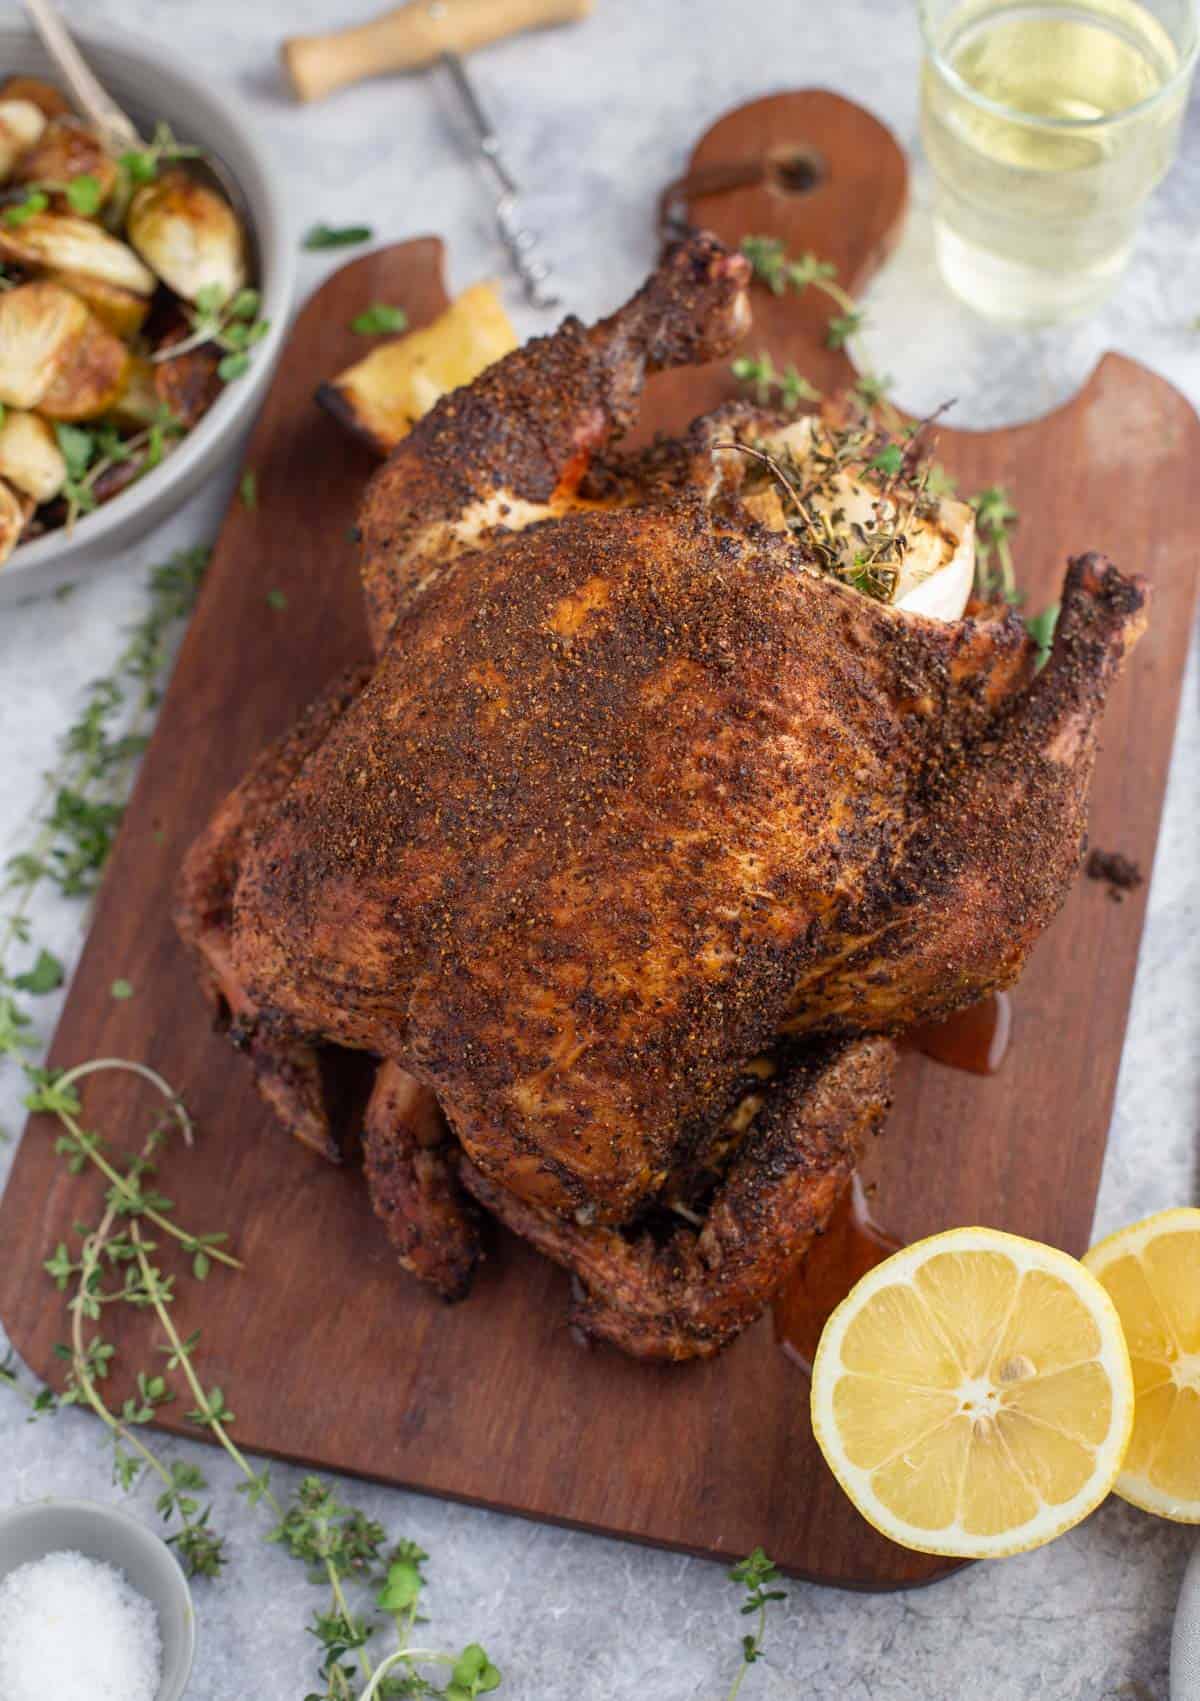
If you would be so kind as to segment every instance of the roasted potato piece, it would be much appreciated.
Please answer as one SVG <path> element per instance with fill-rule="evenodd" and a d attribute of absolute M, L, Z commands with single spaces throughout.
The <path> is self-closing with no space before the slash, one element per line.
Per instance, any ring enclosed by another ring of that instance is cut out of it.
<path fill-rule="evenodd" d="M 202 289 L 214 288 L 227 300 L 244 284 L 246 278 L 245 241 L 239 220 L 226 200 L 181 170 L 170 170 L 135 192 L 125 221 L 128 237 L 148 266 L 181 298 L 193 303 Z"/>
<path fill-rule="evenodd" d="M 68 183 L 74 178 L 86 175 L 95 179 L 100 189 L 100 205 L 107 201 L 117 183 L 118 166 L 94 131 L 80 120 L 68 115 L 51 119 L 17 165 L 14 175 L 16 181 L 26 183 Z M 60 211 L 69 211 L 69 203 L 60 191 L 52 196 L 51 206 Z"/>
<path fill-rule="evenodd" d="M 0 294 L 0 404 L 28 410 L 37 406 L 76 342 L 82 337 L 91 317 L 84 303 L 75 295 L 56 284 L 37 279 Z"/>
<path fill-rule="evenodd" d="M 142 329 L 150 308 L 150 299 L 122 287 L 78 272 L 49 272 L 46 277 L 77 294 L 106 328 L 126 342 L 132 341 Z"/>
<path fill-rule="evenodd" d="M 110 411 L 124 392 L 131 358 L 129 349 L 88 313 L 81 334 L 72 342 L 38 403 L 38 410 L 51 420 L 74 421 L 91 419 Z"/>
<path fill-rule="evenodd" d="M 8 77 L 0 87 L 0 100 L 20 100 L 33 103 L 48 120 L 71 112 L 71 108 L 68 100 L 56 86 L 40 78 L 15 74 Z"/>
<path fill-rule="evenodd" d="M 131 248 L 88 219 L 67 213 L 36 212 L 18 225 L 0 224 L 0 259 L 41 272 L 69 273 L 98 280 L 148 298 L 154 293 L 156 281 Z"/>
<path fill-rule="evenodd" d="M 315 392 L 319 403 L 381 455 L 386 455 L 441 395 L 472 382 L 483 370 L 517 346 L 517 338 L 493 285 L 480 282 L 464 292 L 430 325 L 382 345 Z"/>
<path fill-rule="evenodd" d="M 7 484 L 0 482 L 0 566 L 6 561 L 19 541 L 27 519 L 26 506 L 16 492 Z"/>
<path fill-rule="evenodd" d="M 46 121 L 40 109 L 29 100 L 0 98 L 0 181 L 6 181 L 14 174 L 27 150 L 36 143 L 45 129 Z"/>
<path fill-rule="evenodd" d="M 49 501 L 59 493 L 67 477 L 67 466 L 51 426 L 36 414 L 16 409 L 7 409 L 0 425 L 0 478 L 32 498 L 39 504 Z"/>

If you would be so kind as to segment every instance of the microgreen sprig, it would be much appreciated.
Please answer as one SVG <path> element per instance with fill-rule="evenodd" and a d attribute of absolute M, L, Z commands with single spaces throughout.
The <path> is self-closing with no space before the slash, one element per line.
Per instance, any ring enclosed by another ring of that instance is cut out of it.
<path fill-rule="evenodd" d="M 806 251 L 795 260 L 789 256 L 781 240 L 759 235 L 749 235 L 742 240 L 741 251 L 751 263 L 753 275 L 778 297 L 790 292 L 800 295 L 813 286 L 830 299 L 838 310 L 827 322 L 825 339 L 828 348 L 840 350 L 867 325 L 867 315 L 838 281 L 834 264 Z M 867 369 L 856 380 L 854 389 L 863 405 L 869 409 L 883 404 L 893 381 L 889 376 L 879 375 Z M 738 365 L 748 368 L 743 381 L 758 382 L 758 373 L 750 368 L 754 363 L 734 361 L 734 374 L 739 377 Z M 889 423 L 895 424 L 894 410 L 888 409 Z M 801 399 L 820 399 L 816 392 Z M 759 356 L 759 362 L 769 362 L 769 356 Z M 760 403 L 765 404 L 760 390 Z"/>
<path fill-rule="evenodd" d="M 303 240 L 303 248 L 309 251 L 318 251 L 356 245 L 371 240 L 374 234 L 373 228 L 365 225 L 334 227 L 324 223 L 318 223 L 310 227 Z"/>
<path fill-rule="evenodd" d="M 49 196 L 42 188 L 30 186 L 25 192 L 22 199 L 5 206 L 3 213 L 3 221 L 9 227 L 18 228 L 26 223 L 36 215 L 46 210 L 49 204 Z"/>
<path fill-rule="evenodd" d="M 826 344 L 833 349 L 839 349 L 866 324 L 866 316 L 849 293 L 836 280 L 836 267 L 807 251 L 794 261 L 789 257 L 781 240 L 753 235 L 743 239 L 740 250 L 750 261 L 754 275 L 777 295 L 782 296 L 789 290 L 800 295 L 811 285 L 822 291 L 841 310 L 827 323 Z"/>
<path fill-rule="evenodd" d="M 67 474 L 62 493 L 67 503 L 66 529 L 69 535 L 80 516 L 94 510 L 99 503 L 98 484 L 101 477 L 119 464 L 132 463 L 133 480 L 139 479 L 162 462 L 172 441 L 183 434 L 183 424 L 165 404 L 160 404 L 151 422 L 139 432 L 125 438 L 108 422 L 93 427 L 57 422 L 54 429 L 57 442 L 66 464 Z"/>
<path fill-rule="evenodd" d="M 757 357 L 737 357 L 731 364 L 732 373 L 739 381 L 753 386 L 756 399 L 760 406 L 769 406 L 774 399 L 785 412 L 794 412 L 804 402 L 816 402 L 821 399 L 819 391 L 790 364 L 782 372 L 776 369 L 769 353 L 763 349 Z"/>
<path fill-rule="evenodd" d="M 402 332 L 407 327 L 408 317 L 404 309 L 389 303 L 378 302 L 372 304 L 350 321 L 350 329 L 357 334 L 367 336 Z"/>
<path fill-rule="evenodd" d="M 144 147 L 121 154 L 118 163 L 132 184 L 140 185 L 153 181 L 161 164 L 202 157 L 204 150 L 197 146 L 180 142 L 165 121 L 160 121 L 156 126 L 151 139 Z"/>
<path fill-rule="evenodd" d="M 1015 603 L 1018 598 L 1010 541 L 1010 535 L 1018 516 L 1006 489 L 1000 486 L 989 486 L 972 498 L 971 505 L 975 509 L 977 530 L 976 585 L 978 594 L 986 600 L 999 591 L 1007 602 Z"/>
<path fill-rule="evenodd" d="M 150 358 L 155 363 L 169 362 L 211 342 L 224 352 L 216 370 L 222 382 L 229 382 L 245 373 L 250 363 L 250 351 L 269 331 L 270 323 L 259 316 L 261 297 L 256 289 L 245 287 L 227 297 L 218 284 L 211 284 L 199 290 L 188 314 L 190 329 L 187 336 L 156 351 Z"/>
<path fill-rule="evenodd" d="M 18 228 L 36 214 L 46 210 L 51 196 L 57 194 L 63 196 L 71 213 L 90 218 L 97 213 L 104 200 L 104 189 L 100 180 L 94 174 L 80 173 L 65 181 L 41 179 L 26 185 L 23 199 L 8 206 L 4 213 L 5 223 Z"/>

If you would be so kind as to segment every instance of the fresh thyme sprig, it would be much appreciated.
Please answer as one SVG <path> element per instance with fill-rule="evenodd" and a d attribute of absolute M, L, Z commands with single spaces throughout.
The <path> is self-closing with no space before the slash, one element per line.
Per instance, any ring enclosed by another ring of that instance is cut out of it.
<path fill-rule="evenodd" d="M 68 1340 L 55 1349 L 67 1366 L 63 1392 L 28 1388 L 11 1354 L 0 1365 L 0 1382 L 25 1399 L 31 1420 L 77 1404 L 98 1416 L 112 1444 L 114 1480 L 128 1492 L 146 1478 L 158 1479 L 156 1506 L 188 1575 L 215 1577 L 226 1562 L 226 1537 L 213 1526 L 207 1478 L 197 1466 L 164 1457 L 141 1432 L 161 1407 L 187 1391 L 186 1421 L 210 1434 L 237 1469 L 247 1503 L 271 1514 L 271 1535 L 329 1585 L 330 1605 L 314 1614 L 311 1629 L 321 1644 L 323 1691 L 310 1701 L 352 1701 L 359 1676 L 372 1697 L 440 1696 L 463 1701 L 498 1687 L 500 1674 L 477 1643 L 456 1654 L 411 1647 L 425 1555 L 410 1542 L 387 1545 L 382 1527 L 334 1499 L 325 1484 L 308 1477 L 286 1503 L 275 1496 L 267 1468 L 256 1472 L 230 1433 L 235 1420 L 222 1388 L 204 1383 L 198 1364 L 201 1331 L 183 1336 L 172 1313 L 181 1282 L 205 1283 L 215 1268 L 241 1269 L 222 1232 L 198 1232 L 177 1221 L 174 1202 L 158 1186 L 157 1166 L 172 1132 L 190 1144 L 193 1130 L 186 1109 L 159 1074 L 134 1060 L 96 1059 L 54 1074 L 29 1062 L 34 1024 L 23 998 L 48 993 L 63 982 L 63 965 L 43 948 L 20 973 L 7 966 L 13 947 L 31 945 L 28 911 L 31 895 L 46 882 L 65 895 L 89 895 L 98 882 L 120 820 L 132 764 L 144 746 L 143 724 L 158 701 L 176 624 L 190 611 L 209 552 L 184 551 L 150 575 L 150 610 L 132 631 L 112 673 L 90 688 L 83 712 L 64 738 L 58 766 L 49 776 L 33 845 L 7 863 L 10 910 L 0 921 L 0 1055 L 20 1064 L 28 1081 L 27 1107 L 57 1119 L 56 1150 L 74 1176 L 94 1168 L 106 1182 L 98 1221 L 76 1224 L 72 1244 L 59 1242 L 44 1263 L 47 1276 L 67 1299 Z M 163 1099 L 166 1111 L 131 1156 L 120 1156 L 111 1138 L 85 1126 L 79 1090 L 85 1079 L 115 1069 L 147 1081 Z M 151 1312 L 161 1333 L 161 1367 L 139 1369 L 119 1406 L 106 1392 L 118 1360 L 103 1320 L 113 1306 Z M 400 1643 L 375 1669 L 365 1645 L 390 1619 Z M 350 1587 L 377 1591 L 376 1611 L 354 1610 Z M 422 1674 L 431 1665 L 449 1668 L 448 1685 L 439 1689 Z M 130 725 L 118 733 L 118 715 L 131 710 Z M 358 1651 L 361 1671 L 344 1662 L 350 1651 Z M 160 1260 L 168 1251 L 180 1262 L 171 1271 Z"/>
<path fill-rule="evenodd" d="M 188 1259 L 182 1274 L 198 1283 L 207 1280 L 214 1260 L 236 1270 L 241 1264 L 223 1248 L 226 1235 L 185 1230 L 173 1217 L 175 1205 L 154 1186 L 158 1157 L 172 1129 L 191 1144 L 193 1130 L 185 1108 L 161 1077 L 139 1063 L 106 1058 L 51 1077 L 44 1072 L 26 1100 L 31 1109 L 57 1116 L 62 1130 L 55 1146 L 73 1174 L 98 1157 L 103 1141 L 81 1128 L 77 1083 L 103 1070 L 129 1071 L 150 1082 L 166 1100 L 167 1112 L 132 1159 L 101 1164 L 110 1182 L 98 1224 L 77 1226 L 80 1242 L 77 1257 L 61 1242 L 44 1265 L 59 1292 L 69 1292 L 70 1340 L 56 1351 L 68 1362 L 66 1386 L 58 1397 L 45 1390 L 31 1397 L 32 1414 L 83 1404 L 100 1417 L 113 1445 L 114 1479 L 129 1492 L 149 1472 L 162 1485 L 156 1503 L 189 1576 L 215 1576 L 226 1562 L 225 1537 L 212 1526 L 207 1479 L 197 1467 L 165 1459 L 137 1432 L 178 1395 L 173 1381 L 180 1377 L 191 1402 L 185 1421 L 210 1433 L 242 1477 L 239 1489 L 251 1507 L 264 1507 L 274 1520 L 269 1536 L 330 1587 L 330 1607 L 315 1612 L 310 1628 L 321 1644 L 324 1691 L 312 1701 L 353 1701 L 356 1673 L 344 1656 L 357 1652 L 362 1682 L 372 1696 L 443 1695 L 455 1701 L 497 1688 L 499 1673 L 476 1643 L 457 1655 L 410 1646 L 426 1556 L 411 1543 L 399 1542 L 384 1558 L 385 1531 L 363 1513 L 336 1500 L 320 1479 L 306 1477 L 289 1503 L 278 1500 L 266 1470 L 255 1471 L 230 1433 L 236 1418 L 221 1387 L 204 1384 L 196 1361 L 201 1331 L 183 1337 L 172 1316 L 181 1274 L 164 1271 L 144 1225 L 153 1222 Z M 106 1309 L 114 1304 L 152 1312 L 162 1334 L 163 1370 L 136 1372 L 133 1392 L 114 1410 L 102 1389 L 116 1369 L 116 1349 L 100 1327 Z M 351 1583 L 378 1591 L 376 1605 L 397 1627 L 399 1646 L 375 1669 L 366 1648 L 385 1620 L 354 1609 L 346 1590 Z M 451 1668 L 447 1688 L 437 1688 L 418 1669 L 431 1665 Z M 10 1360 L 0 1370 L 0 1380 L 25 1392 Z"/>
<path fill-rule="evenodd" d="M 731 364 L 732 373 L 739 381 L 753 386 L 757 402 L 764 407 L 771 405 L 774 399 L 785 412 L 795 412 L 803 402 L 817 402 L 821 399 L 820 392 L 790 364 L 782 372 L 776 369 L 769 353 L 763 349 L 757 357 L 737 357 Z"/>
<path fill-rule="evenodd" d="M 322 222 L 311 226 L 304 237 L 302 245 L 306 251 L 319 251 L 361 244 L 372 239 L 374 234 L 372 227 L 365 225 L 334 227 Z"/>
<path fill-rule="evenodd" d="M 777 295 L 782 296 L 790 289 L 800 295 L 811 285 L 824 293 L 841 310 L 829 319 L 826 332 L 826 343 L 832 349 L 842 349 L 850 337 L 862 330 L 866 323 L 866 315 L 853 298 L 836 280 L 836 268 L 831 262 L 819 260 L 813 253 L 804 253 L 795 261 L 789 257 L 781 240 L 752 234 L 743 239 L 740 250 L 750 260 L 754 275 Z"/>
<path fill-rule="evenodd" d="M 836 279 L 836 266 L 807 251 L 796 260 L 789 257 L 781 240 L 753 234 L 744 238 L 740 250 L 750 260 L 754 276 L 780 297 L 790 290 L 798 295 L 811 286 L 823 292 L 839 310 L 827 321 L 826 342 L 831 349 L 840 349 L 867 325 L 867 315 Z M 898 428 L 899 416 L 886 400 L 894 379 L 865 368 L 852 385 L 855 395 L 866 410 L 878 409 L 885 423 L 892 429 Z M 742 358 L 733 362 L 734 375 L 742 381 L 755 383 L 760 405 L 766 405 L 779 377 L 774 371 L 768 354 L 762 353 L 755 362 Z M 799 400 L 820 401 L 820 394 L 806 380 L 798 380 L 803 389 L 790 401 L 781 389 L 780 401 L 787 411 L 793 411 Z M 788 367 L 787 372 L 795 375 L 795 367 Z"/>
<path fill-rule="evenodd" d="M 151 1082 L 166 1101 L 167 1110 L 106 1196 L 104 1212 L 96 1226 L 79 1225 L 81 1244 L 77 1261 L 62 1242 L 43 1266 L 61 1293 L 69 1289 L 70 1340 L 55 1350 L 68 1364 L 66 1384 L 58 1396 L 42 1389 L 34 1400 L 34 1413 L 85 1404 L 103 1422 L 112 1443 L 114 1480 L 129 1492 L 148 1470 L 163 1484 L 157 1505 L 165 1521 L 179 1525 L 170 1537 L 190 1575 L 215 1575 L 224 1561 L 223 1539 L 210 1527 L 211 1506 L 202 1506 L 196 1495 L 207 1487 L 202 1474 L 193 1468 L 165 1462 L 135 1431 L 174 1396 L 163 1376 L 138 1372 L 133 1393 L 116 1412 L 99 1387 L 111 1374 L 116 1350 L 99 1329 L 85 1339 L 85 1321 L 99 1325 L 105 1305 L 125 1303 L 137 1308 L 147 1303 L 134 1262 L 141 1236 L 135 1220 L 127 1231 L 117 1229 L 121 1218 L 130 1214 L 130 1199 L 146 1197 L 146 1181 L 155 1171 L 157 1155 L 173 1129 L 191 1143 L 191 1124 L 185 1109 L 162 1078 L 143 1065 L 110 1058 L 83 1065 L 54 1079 L 43 1075 L 44 1085 L 31 1093 L 27 1101 L 35 1111 L 77 1102 L 75 1082 L 105 1069 L 132 1073 Z M 75 1174 L 84 1162 L 76 1130 L 55 1148 L 69 1153 L 68 1168 Z M 173 1224 L 175 1238 L 198 1245 L 214 1245 L 225 1236 L 193 1235 Z M 109 1290 L 103 1285 L 106 1272 L 113 1276 L 123 1271 L 119 1284 Z M 172 1210 L 171 1202 L 156 1194 L 159 1205 Z M 63 1109 L 51 1110 L 63 1120 Z M 194 1261 L 193 1274 L 202 1279 Z"/>
<path fill-rule="evenodd" d="M 983 600 L 991 600 L 998 592 L 1009 604 L 1016 605 L 1021 599 L 1016 583 L 1010 540 L 1018 515 L 1006 489 L 1000 486 L 989 486 L 972 498 L 971 503 L 976 515 L 977 548 L 976 557 L 976 591 Z"/>
<path fill-rule="evenodd" d="M 771 1586 L 780 1580 L 780 1573 L 760 1545 L 730 1569 L 729 1578 L 745 1586 L 746 1595 L 740 1610 L 743 1616 L 757 1614 L 755 1630 L 742 1638 L 742 1659 L 728 1694 L 727 1701 L 736 1701 L 747 1671 L 762 1655 L 766 1623 L 766 1610 L 769 1603 L 786 1599 L 786 1591 Z"/>
<path fill-rule="evenodd" d="M 5 862 L 0 895 L 8 907 L 0 917 L 0 1060 L 21 1061 L 33 1050 L 35 1025 L 29 1001 L 61 986 L 64 967 L 44 946 L 19 970 L 12 961 L 17 952 L 32 945 L 28 913 L 33 894 L 46 883 L 65 896 L 88 896 L 95 888 L 120 822 L 130 774 L 145 745 L 146 727 L 159 699 L 162 682 L 173 654 L 175 632 L 192 608 L 210 552 L 205 548 L 182 550 L 149 573 L 149 609 L 132 629 L 111 673 L 89 686 L 81 713 L 64 736 L 55 768 L 47 775 L 31 844 Z"/>

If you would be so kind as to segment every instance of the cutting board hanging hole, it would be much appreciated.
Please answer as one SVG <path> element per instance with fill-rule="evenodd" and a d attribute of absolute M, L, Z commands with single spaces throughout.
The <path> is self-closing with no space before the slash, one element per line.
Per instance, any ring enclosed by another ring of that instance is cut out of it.
<path fill-rule="evenodd" d="M 805 196 L 822 185 L 829 176 L 828 162 L 818 149 L 806 143 L 799 143 L 774 148 L 766 155 L 766 177 L 768 185 L 776 194 L 788 197 Z"/>

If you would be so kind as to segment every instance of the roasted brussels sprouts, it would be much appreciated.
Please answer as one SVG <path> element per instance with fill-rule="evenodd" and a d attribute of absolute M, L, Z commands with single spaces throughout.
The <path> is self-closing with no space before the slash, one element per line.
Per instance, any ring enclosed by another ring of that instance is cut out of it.
<path fill-rule="evenodd" d="M 28 515 L 26 505 L 10 486 L 0 481 L 0 564 L 7 560 L 16 546 L 24 529 Z"/>
<path fill-rule="evenodd" d="M 13 176 L 28 149 L 38 141 L 46 126 L 45 117 L 37 106 L 28 100 L 0 98 L 0 181 L 6 181 Z"/>
<path fill-rule="evenodd" d="M 67 213 L 36 212 L 14 225 L 0 222 L 0 259 L 34 271 L 77 274 L 111 284 L 148 298 L 155 289 L 155 278 L 130 247 L 87 218 Z"/>
<path fill-rule="evenodd" d="M 60 493 L 67 476 L 67 467 L 53 430 L 46 420 L 33 413 L 11 408 L 6 410 L 0 425 L 0 478 L 39 503 L 50 501 Z"/>
<path fill-rule="evenodd" d="M 95 183 L 95 211 L 99 211 L 110 196 L 118 180 L 118 166 L 94 131 L 72 116 L 61 116 L 49 120 L 19 161 L 13 174 L 16 181 L 24 183 L 68 186 L 77 178 L 86 177 Z M 63 189 L 52 193 L 52 204 L 57 210 L 68 211 L 70 206 Z"/>
<path fill-rule="evenodd" d="M 125 225 L 130 240 L 147 265 L 183 300 L 194 303 L 202 290 L 219 291 L 222 299 L 231 298 L 246 281 L 245 241 L 239 220 L 227 201 L 180 170 L 172 170 L 134 193 Z"/>

